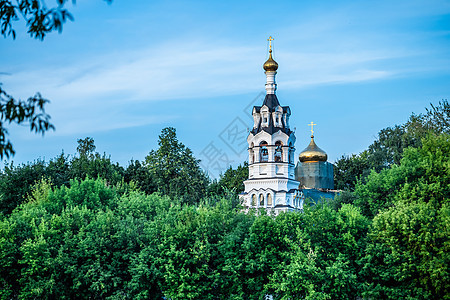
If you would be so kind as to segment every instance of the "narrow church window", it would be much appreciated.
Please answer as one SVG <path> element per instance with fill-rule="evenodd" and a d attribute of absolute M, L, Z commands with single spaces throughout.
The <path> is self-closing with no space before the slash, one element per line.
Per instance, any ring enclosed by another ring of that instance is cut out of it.
<path fill-rule="evenodd" d="M 281 127 L 282 123 L 281 125 L 281 119 L 279 115 L 277 114 L 275 118 L 275 122 L 277 127 Z"/>
<path fill-rule="evenodd" d="M 262 122 L 261 126 L 266 127 L 268 126 L 268 120 L 269 116 L 268 112 L 264 112 L 262 115 Z"/>
<path fill-rule="evenodd" d="M 262 193 L 261 195 L 260 193 L 259 198 L 260 204 L 259 202 L 260 207 L 264 206 L 264 197 Z"/>
<path fill-rule="evenodd" d="M 263 141 L 260 144 L 260 162 L 268 162 L 268 151 L 267 146 L 268 146 L 267 142 Z"/>
<path fill-rule="evenodd" d="M 255 207 L 256 205 L 256 196 L 254 193 L 252 196 L 252 201 L 251 205 Z"/>
<path fill-rule="evenodd" d="M 272 206 L 273 205 L 272 198 L 271 194 L 267 194 L 267 206 Z"/>
<path fill-rule="evenodd" d="M 289 149 L 288 156 L 289 163 L 293 163 L 293 148 L 292 141 L 289 145 Z"/>
<path fill-rule="evenodd" d="M 275 144 L 276 147 L 274 157 L 274 161 L 277 162 L 281 162 L 282 160 L 282 153 L 283 155 L 282 145 L 281 141 L 277 141 Z"/>

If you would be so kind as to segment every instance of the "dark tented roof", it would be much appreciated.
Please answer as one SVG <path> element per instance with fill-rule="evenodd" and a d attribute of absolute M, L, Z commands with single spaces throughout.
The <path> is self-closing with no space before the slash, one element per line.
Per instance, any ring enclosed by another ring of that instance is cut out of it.
<path fill-rule="evenodd" d="M 274 126 L 272 118 L 269 118 L 268 123 L 268 127 L 262 127 L 261 125 L 261 121 L 257 128 L 255 128 L 251 131 L 254 135 L 255 134 L 259 132 L 264 131 L 270 134 L 272 134 L 280 130 L 288 135 L 292 132 L 291 130 L 285 127 L 284 121 L 282 121 L 282 127 L 276 127 Z M 269 112 L 274 112 L 277 107 L 280 106 L 279 102 L 276 95 L 274 94 L 267 94 L 264 99 L 263 106 L 265 105 L 269 108 Z M 259 114 L 262 106 L 254 106 L 255 111 Z M 283 114 L 287 112 L 289 108 L 288 106 L 284 106 L 283 108 L 282 106 L 283 112 Z"/>
<path fill-rule="evenodd" d="M 266 105 L 269 109 L 270 113 L 271 112 L 275 111 L 275 108 L 279 106 L 280 106 L 279 102 L 275 94 L 267 94 L 265 97 L 263 104 L 263 106 Z"/>

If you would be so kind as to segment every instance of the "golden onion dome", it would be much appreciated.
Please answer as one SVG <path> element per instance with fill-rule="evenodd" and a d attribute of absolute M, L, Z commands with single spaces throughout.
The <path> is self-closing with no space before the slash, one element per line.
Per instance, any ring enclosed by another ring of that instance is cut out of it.
<path fill-rule="evenodd" d="M 278 65 L 276 61 L 272 59 L 272 51 L 270 48 L 269 53 L 269 59 L 264 63 L 263 67 L 265 71 L 276 71 L 278 69 Z"/>
<path fill-rule="evenodd" d="M 322 161 L 326 162 L 327 160 L 327 156 L 326 152 L 321 149 L 315 144 L 314 140 L 314 136 L 311 136 L 311 141 L 307 148 L 306 148 L 299 154 L 299 158 L 300 162 L 315 162 Z"/>

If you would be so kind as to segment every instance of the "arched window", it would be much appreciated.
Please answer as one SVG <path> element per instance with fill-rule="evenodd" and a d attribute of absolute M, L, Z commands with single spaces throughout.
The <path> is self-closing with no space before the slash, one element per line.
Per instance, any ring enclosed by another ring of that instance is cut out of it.
<path fill-rule="evenodd" d="M 267 206 L 272 206 L 273 204 L 272 198 L 271 194 L 267 194 Z"/>
<path fill-rule="evenodd" d="M 260 144 L 260 162 L 268 162 L 268 151 L 267 146 L 268 146 L 267 142 L 263 141 Z"/>
<path fill-rule="evenodd" d="M 255 207 L 256 205 L 256 196 L 257 195 L 253 194 L 251 200 L 252 198 L 251 205 L 251 206 Z"/>
<path fill-rule="evenodd" d="M 261 110 L 262 119 L 261 126 L 264 127 L 268 127 L 269 125 L 269 119 L 268 119 L 270 114 L 268 110 L 266 109 L 268 108 L 265 108 Z"/>
<path fill-rule="evenodd" d="M 264 206 L 264 196 L 265 195 L 261 194 L 259 196 L 259 206 L 262 207 Z"/>
<path fill-rule="evenodd" d="M 276 148 L 275 147 L 274 160 L 276 162 L 281 162 L 282 160 L 283 151 L 282 147 L 282 143 L 281 141 L 277 141 L 275 144 Z"/>
<path fill-rule="evenodd" d="M 280 111 L 274 112 L 273 119 L 274 117 L 274 125 L 277 127 L 282 127 L 282 123 L 281 116 L 282 110 Z"/>

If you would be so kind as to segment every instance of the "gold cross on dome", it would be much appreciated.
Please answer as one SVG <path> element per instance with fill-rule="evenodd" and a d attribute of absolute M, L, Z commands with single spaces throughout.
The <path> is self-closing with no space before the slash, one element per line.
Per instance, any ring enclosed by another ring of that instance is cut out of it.
<path fill-rule="evenodd" d="M 268 40 L 269 42 L 269 49 L 271 52 L 272 48 L 272 44 L 271 43 L 274 39 L 273 40 L 272 36 L 269 36 Z"/>
<path fill-rule="evenodd" d="M 308 126 L 311 126 L 311 133 L 312 137 L 314 133 L 313 127 L 318 124 L 314 124 L 312 121 L 309 125 L 308 123 Z"/>

